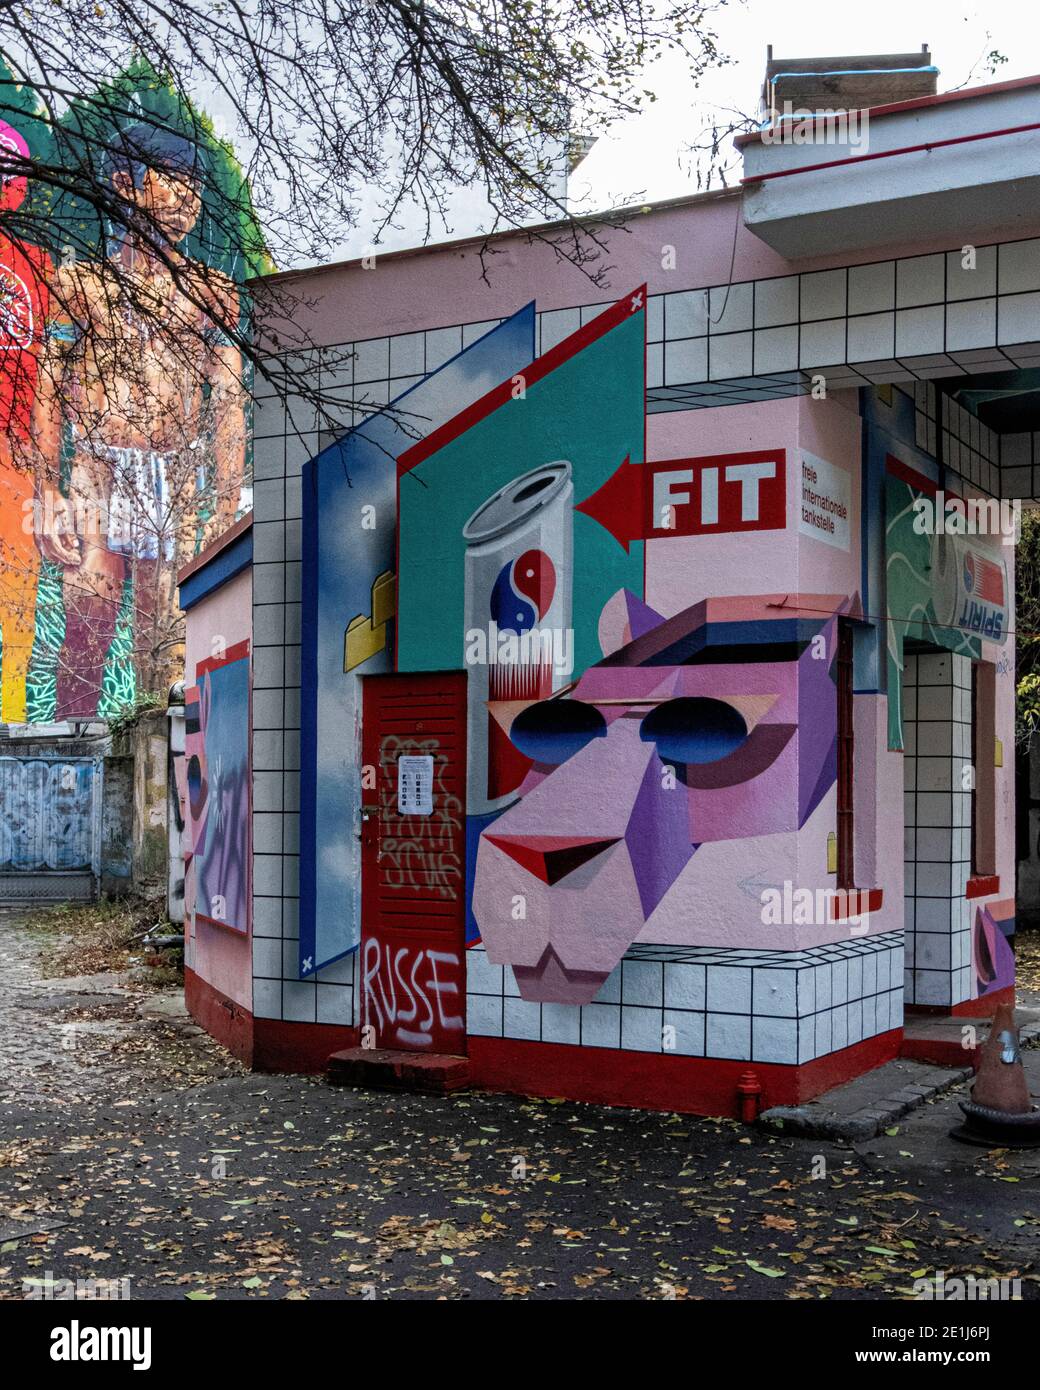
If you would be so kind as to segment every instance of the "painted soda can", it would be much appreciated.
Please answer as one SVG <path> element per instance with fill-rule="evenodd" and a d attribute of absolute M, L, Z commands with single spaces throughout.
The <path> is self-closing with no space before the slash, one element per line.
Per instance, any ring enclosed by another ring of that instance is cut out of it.
<path fill-rule="evenodd" d="M 569 681 L 573 641 L 571 626 L 573 544 L 573 482 L 570 462 L 560 459 L 520 475 L 489 497 L 465 523 L 465 649 L 468 674 L 468 815 L 482 815 L 503 809 L 517 799 L 517 790 L 531 764 L 508 739 L 511 722 L 523 707 L 547 696 Z"/>
<path fill-rule="evenodd" d="M 959 535 L 939 534 L 932 538 L 931 573 L 933 601 L 937 621 L 940 626 L 956 628 L 966 633 L 1000 644 L 1006 641 L 1009 619 L 1009 592 L 1006 566 L 1003 558 Z"/>

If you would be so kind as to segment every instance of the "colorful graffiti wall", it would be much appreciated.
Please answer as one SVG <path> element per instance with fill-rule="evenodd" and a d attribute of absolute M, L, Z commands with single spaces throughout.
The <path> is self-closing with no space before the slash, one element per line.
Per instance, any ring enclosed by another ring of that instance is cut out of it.
<path fill-rule="evenodd" d="M 147 240 L 117 229 L 86 200 L 22 177 L 3 181 L 3 211 L 22 213 L 21 232 L 0 239 L 0 292 L 3 296 L 0 352 L 0 719 L 12 723 L 107 717 L 133 705 L 140 688 L 162 693 L 180 674 L 184 638 L 175 599 L 175 570 L 251 506 L 248 369 L 226 325 L 246 323 L 247 308 L 238 285 L 249 275 L 269 268 L 242 171 L 203 115 L 184 105 L 152 71 L 136 63 L 50 126 L 32 93 L 15 85 L 0 62 L 0 146 L 42 162 L 93 163 L 97 178 L 155 219 L 175 261 L 204 268 L 207 300 L 177 284 L 171 266 L 149 251 Z M 42 243 L 29 246 L 25 227 Z"/>
<path fill-rule="evenodd" d="M 197 684 L 185 691 L 185 731 L 184 772 L 186 784 L 190 854 L 184 857 L 193 879 L 193 910 L 196 918 L 240 932 L 247 931 L 250 912 L 248 834 L 250 795 L 250 678 L 249 642 L 232 647 L 224 657 L 199 663 L 196 673 Z"/>
<path fill-rule="evenodd" d="M 387 416 L 370 478 L 349 451 L 366 448 L 364 427 L 313 461 L 305 472 L 300 951 L 301 979 L 367 940 L 359 870 L 366 787 L 359 726 L 363 677 L 396 672 L 406 691 L 409 673 L 466 673 L 465 903 L 470 1033 L 503 1035 L 505 1017 L 532 1008 L 561 1042 L 597 1036 L 587 1022 L 608 1016 L 624 969 L 702 970 L 710 957 L 722 980 L 771 958 L 782 968 L 817 967 L 812 952 L 851 935 L 826 900 L 822 920 L 764 913 L 762 892 L 798 877 L 800 855 L 824 874 L 836 823 L 838 625 L 863 620 L 856 583 L 858 514 L 849 473 L 798 447 L 798 434 L 782 427 L 764 439 L 765 414 L 749 447 L 721 451 L 692 432 L 672 455 L 647 460 L 644 395 L 645 292 L 638 288 L 530 362 L 522 339 L 488 365 L 499 383 L 480 394 L 448 375 L 456 406 L 400 433 Z M 691 996 L 675 1015 L 683 1052 L 695 1050 L 688 1032 L 700 1018 L 701 1055 L 738 1056 L 755 1007 L 750 999 L 721 1004 L 711 1041 Z M 805 466 L 828 524 L 811 526 L 805 591 L 772 590 L 783 545 L 793 546 Z M 842 950 L 885 963 L 885 1003 L 851 1041 L 888 1029 L 896 945 L 886 936 L 881 949 L 855 942 Z M 798 1020 L 770 1023 L 777 1060 L 799 1060 Z M 471 354 L 503 346 L 518 321 L 509 319 L 452 364 L 458 375 Z M 689 563 L 691 544 L 731 551 L 723 568 Z M 417 916 L 438 887 L 420 866 L 412 876 Z M 662 1051 L 659 1008 L 644 1050 Z M 646 600 L 650 588 L 672 600 L 657 607 Z M 368 801 L 386 800 L 371 782 Z"/>
<path fill-rule="evenodd" d="M 299 978 L 353 990 L 352 1021 L 365 1044 L 470 1053 L 480 1075 L 530 1088 L 553 1085 L 554 1067 L 587 1067 L 576 1094 L 612 1096 L 591 1062 L 561 1060 L 561 1047 L 800 1067 L 845 1052 L 848 1074 L 896 1054 L 905 988 L 923 972 L 949 1007 L 1005 988 L 1013 972 L 1005 781 L 988 779 L 988 854 L 994 867 L 969 887 L 968 797 L 950 788 L 948 826 L 930 821 L 931 738 L 950 741 L 940 775 L 952 777 L 973 717 L 965 702 L 975 665 L 984 666 L 998 744 L 1009 707 L 1009 671 L 998 663 L 997 560 L 984 546 L 936 545 L 915 524 L 915 501 L 935 495 L 944 475 L 914 446 L 914 398 L 838 392 L 833 400 L 771 400 L 716 409 L 646 415 L 646 295 L 639 287 L 612 305 L 582 311 L 579 328 L 536 354 L 530 306 L 304 467 Z M 916 723 L 933 665 L 947 685 L 951 712 L 940 730 Z M 948 844 L 941 903 L 932 850 Z"/>
<path fill-rule="evenodd" d="M 347 832 L 301 861 L 300 967 L 303 978 L 357 948 L 360 940 L 360 853 L 358 837 L 361 789 L 359 676 L 394 670 L 397 621 L 397 459 L 417 437 L 435 430 L 529 362 L 534 354 L 534 306 L 529 304 L 311 461 L 304 470 L 304 527 L 303 678 L 307 693 L 302 713 L 301 838 L 319 847 L 319 829 L 335 822 Z"/>

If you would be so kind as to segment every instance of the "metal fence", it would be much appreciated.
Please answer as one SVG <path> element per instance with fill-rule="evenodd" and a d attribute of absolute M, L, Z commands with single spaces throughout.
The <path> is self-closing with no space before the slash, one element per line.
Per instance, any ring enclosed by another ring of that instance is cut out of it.
<path fill-rule="evenodd" d="M 0 756 L 0 903 L 78 900 L 89 900 L 96 896 L 100 871 L 102 759 L 98 758 L 34 755 L 22 757 Z"/>

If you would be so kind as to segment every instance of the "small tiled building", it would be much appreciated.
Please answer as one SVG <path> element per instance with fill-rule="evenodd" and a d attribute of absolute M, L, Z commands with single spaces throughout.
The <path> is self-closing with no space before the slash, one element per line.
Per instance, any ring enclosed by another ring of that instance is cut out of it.
<path fill-rule="evenodd" d="M 252 587 L 252 854 L 250 938 L 195 909 L 190 1006 L 219 1037 L 247 1026 L 254 1065 L 317 1069 L 349 1047 L 466 1058 L 471 1083 L 515 1091 L 736 1115 L 740 1083 L 764 1105 L 801 1100 L 900 1053 L 908 1009 L 983 1014 L 1014 992 L 1014 557 L 1012 501 L 1035 496 L 1033 424 L 1004 409 L 1005 395 L 1040 370 L 1040 219 L 1025 198 L 1037 181 L 1038 132 L 1013 137 L 1036 81 L 915 99 L 871 111 L 871 163 L 854 147 L 749 141 L 744 188 L 648 207 L 610 240 L 610 269 L 596 288 L 538 236 L 499 236 L 488 282 L 477 242 L 464 242 L 281 277 L 279 303 L 294 295 L 321 404 L 261 399 L 256 414 Z M 205 711 L 210 618 L 202 601 L 189 608 L 189 647 L 200 710 Z"/>

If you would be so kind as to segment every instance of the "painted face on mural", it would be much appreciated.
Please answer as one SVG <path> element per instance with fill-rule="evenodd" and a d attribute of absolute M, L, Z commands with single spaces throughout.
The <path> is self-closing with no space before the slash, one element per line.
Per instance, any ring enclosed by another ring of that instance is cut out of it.
<path fill-rule="evenodd" d="M 652 919 L 701 844 L 794 831 L 803 824 L 835 779 L 836 713 L 833 653 L 834 607 L 784 611 L 781 598 L 714 600 L 665 621 L 627 594 L 623 615 L 612 599 L 601 622 L 601 640 L 612 625 L 627 640 L 586 672 L 570 692 L 527 706 L 513 720 L 509 737 L 534 764 L 517 802 L 482 833 L 477 860 L 472 908 L 491 961 L 511 965 L 524 999 L 582 1004 L 590 1001 L 637 938 L 652 939 Z"/>
<path fill-rule="evenodd" d="M 176 245 L 194 229 L 201 211 L 202 201 L 201 190 L 196 181 L 176 169 L 146 167 L 136 182 L 129 173 L 121 172 L 113 174 L 113 185 L 120 194 L 140 209 L 171 243 Z"/>

